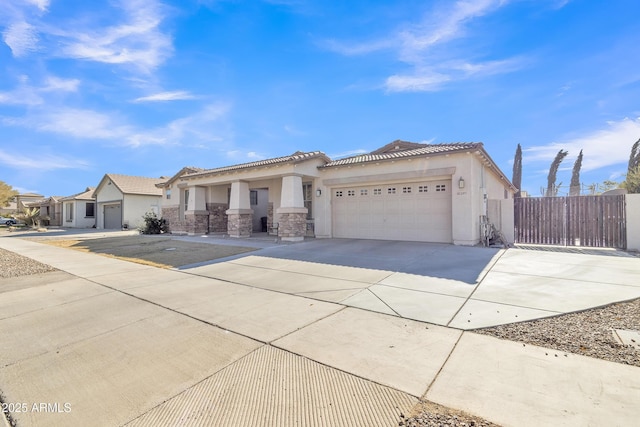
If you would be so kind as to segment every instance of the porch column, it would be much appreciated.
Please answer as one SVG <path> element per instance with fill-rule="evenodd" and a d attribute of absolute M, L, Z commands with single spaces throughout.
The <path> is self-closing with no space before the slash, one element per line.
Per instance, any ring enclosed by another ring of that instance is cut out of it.
<path fill-rule="evenodd" d="M 226 211 L 227 217 L 227 231 L 230 237 L 250 237 L 252 230 L 252 217 L 253 211 L 250 207 L 250 195 L 248 182 L 240 181 L 236 181 L 231 184 L 231 189 L 229 209 Z"/>
<path fill-rule="evenodd" d="M 209 230 L 208 224 L 209 222 L 209 213 L 206 209 L 206 187 L 195 186 L 189 188 L 189 198 L 187 202 L 187 209 L 185 212 L 185 220 L 186 230 L 188 235 L 206 234 Z"/>
<path fill-rule="evenodd" d="M 278 236 L 285 241 L 303 241 L 306 233 L 306 218 L 308 210 L 304 206 L 302 177 L 297 175 L 290 175 L 282 178 L 282 187 L 280 208 L 276 210 L 279 217 L 278 232 Z"/>

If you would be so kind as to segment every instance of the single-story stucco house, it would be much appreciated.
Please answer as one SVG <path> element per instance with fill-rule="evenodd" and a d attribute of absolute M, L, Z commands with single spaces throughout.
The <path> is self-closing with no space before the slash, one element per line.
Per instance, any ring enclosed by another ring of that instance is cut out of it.
<path fill-rule="evenodd" d="M 213 169 L 185 168 L 158 186 L 163 190 L 161 214 L 168 222 L 172 232 L 192 235 L 221 232 L 233 237 L 249 236 L 253 232 L 266 230 L 274 232 L 283 240 L 298 241 L 309 235 L 321 238 L 352 238 L 452 243 L 460 245 L 474 245 L 480 242 L 483 219 L 490 212 L 496 218 L 489 218 L 498 228 L 513 229 L 513 196 L 516 190 L 485 150 L 481 143 L 420 144 L 397 140 L 370 153 L 333 161 L 320 151 L 295 153 L 286 156 Z"/>
<path fill-rule="evenodd" d="M 113 174 L 105 174 L 93 193 L 96 205 L 96 228 L 103 229 L 137 228 L 142 224 L 144 215 L 150 212 L 158 214 L 163 191 L 155 185 L 165 182 L 168 178 L 152 178 Z"/>
<path fill-rule="evenodd" d="M 96 205 L 93 195 L 95 187 L 87 187 L 85 191 L 60 199 L 62 207 L 63 226 L 71 228 L 90 228 L 95 227 L 96 223 L 95 205 Z"/>

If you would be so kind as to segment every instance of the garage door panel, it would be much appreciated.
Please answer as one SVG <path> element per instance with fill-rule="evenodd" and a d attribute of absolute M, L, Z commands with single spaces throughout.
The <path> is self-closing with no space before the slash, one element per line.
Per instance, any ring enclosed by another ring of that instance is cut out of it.
<path fill-rule="evenodd" d="M 416 182 L 376 186 L 363 186 L 338 188 L 333 191 L 333 235 L 337 237 L 394 240 L 408 240 L 451 243 L 452 239 L 451 200 L 451 181 Z"/>

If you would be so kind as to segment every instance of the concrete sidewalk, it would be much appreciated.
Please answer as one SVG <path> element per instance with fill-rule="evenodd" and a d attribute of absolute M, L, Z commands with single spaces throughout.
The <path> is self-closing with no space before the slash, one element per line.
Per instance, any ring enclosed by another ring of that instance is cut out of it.
<path fill-rule="evenodd" d="M 635 425 L 640 413 L 640 368 L 563 353 L 556 356 L 549 350 L 478 335 L 464 329 L 530 317 L 549 315 L 640 296 L 640 259 L 608 258 L 604 269 L 601 259 L 513 250 L 499 252 L 476 255 L 478 263 L 466 263 L 466 272 L 449 274 L 441 267 L 438 278 L 408 272 L 299 259 L 307 244 L 269 248 L 246 257 L 185 270 L 164 270 L 13 238 L 0 238 L 0 246 L 56 267 L 63 271 L 0 281 L 0 389 L 5 403 L 25 403 L 27 410 L 10 414 L 21 425 L 397 425 L 400 413 L 406 414 L 420 397 L 487 418 L 502 425 Z M 341 252 L 341 242 L 334 242 L 333 254 Z M 293 249 L 298 259 L 284 256 Z M 344 242 L 353 249 L 357 242 Z M 433 247 L 432 256 L 442 256 Z"/>

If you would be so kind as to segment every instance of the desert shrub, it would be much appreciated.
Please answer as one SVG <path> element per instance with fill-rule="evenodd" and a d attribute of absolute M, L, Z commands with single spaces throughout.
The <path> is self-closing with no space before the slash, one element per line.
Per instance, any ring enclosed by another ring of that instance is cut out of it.
<path fill-rule="evenodd" d="M 158 218 L 154 212 L 147 212 L 143 217 L 144 223 L 139 227 L 139 231 L 143 234 L 160 234 L 169 232 L 169 228 L 167 223 L 164 218 Z"/>

